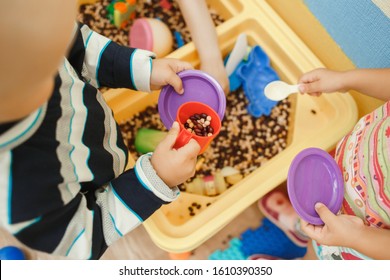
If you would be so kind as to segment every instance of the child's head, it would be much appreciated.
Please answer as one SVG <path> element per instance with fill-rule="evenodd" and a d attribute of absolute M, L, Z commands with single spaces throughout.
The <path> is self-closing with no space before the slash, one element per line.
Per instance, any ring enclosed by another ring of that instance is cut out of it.
<path fill-rule="evenodd" d="M 33 1 L 13 0 L 0 2 L 0 36 L 1 40 L 0 63 L 0 123 L 16 120 L 24 117 L 31 113 L 48 100 L 52 91 L 54 82 L 54 76 L 63 56 L 65 55 L 73 34 L 76 12 L 77 0 L 37 0 Z"/>

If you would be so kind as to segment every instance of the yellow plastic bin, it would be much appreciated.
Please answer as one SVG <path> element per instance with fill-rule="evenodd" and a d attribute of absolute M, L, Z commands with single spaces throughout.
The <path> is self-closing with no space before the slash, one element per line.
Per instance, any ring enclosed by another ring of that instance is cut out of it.
<path fill-rule="evenodd" d="M 357 119 L 357 109 L 353 98 L 347 93 L 324 94 L 319 98 L 306 95 L 294 95 L 290 97 L 291 103 L 288 145 L 284 150 L 223 193 L 214 197 L 204 196 L 182 192 L 177 201 L 163 207 L 150 217 L 144 224 L 145 228 L 156 245 L 169 252 L 180 253 L 192 250 L 200 245 L 215 234 L 248 207 L 268 192 L 282 183 L 286 180 L 289 166 L 296 154 L 308 147 L 316 147 L 328 150 L 334 148 L 336 144 L 353 126 Z M 239 34 L 246 33 L 250 45 L 259 45 L 269 56 L 273 68 L 284 81 L 295 84 L 299 76 L 303 73 L 323 65 L 270 7 L 266 2 L 262 1 L 225 1 L 208 1 L 228 19 L 217 28 L 220 46 L 225 56 L 230 52 Z M 118 122 L 122 122 L 134 114 L 150 105 L 156 105 L 158 98 L 158 91 L 151 94 L 133 92 L 129 90 L 117 89 L 105 93 L 105 98 L 112 109 Z M 190 61 L 194 66 L 199 66 L 199 60 L 193 44 L 189 43 L 168 56 Z M 189 216 L 188 208 L 194 202 L 200 204 L 202 210 L 194 216 Z"/>

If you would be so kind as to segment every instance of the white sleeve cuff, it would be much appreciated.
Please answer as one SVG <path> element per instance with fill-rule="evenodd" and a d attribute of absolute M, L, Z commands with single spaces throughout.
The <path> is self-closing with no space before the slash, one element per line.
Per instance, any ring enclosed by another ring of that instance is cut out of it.
<path fill-rule="evenodd" d="M 180 191 L 177 186 L 171 188 L 166 185 L 153 168 L 151 164 L 150 160 L 152 153 L 147 154 L 143 155 L 137 160 L 135 168 L 135 172 L 138 178 L 144 187 L 154 193 L 158 197 L 164 201 L 171 202 L 177 198 L 180 193 Z"/>
<path fill-rule="evenodd" d="M 152 58 L 155 58 L 156 55 L 152 52 L 145 50 L 140 49 L 136 49 L 131 56 L 130 63 L 130 72 L 132 79 L 133 84 L 136 90 L 147 92 L 151 92 L 150 85 L 150 81 L 152 69 Z"/>

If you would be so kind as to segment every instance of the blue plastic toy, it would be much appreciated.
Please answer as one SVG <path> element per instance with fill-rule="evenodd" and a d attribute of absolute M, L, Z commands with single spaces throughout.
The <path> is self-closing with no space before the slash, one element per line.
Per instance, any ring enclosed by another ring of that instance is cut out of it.
<path fill-rule="evenodd" d="M 289 239 L 284 232 L 269 220 L 266 218 L 264 218 L 260 227 L 254 230 L 250 229 L 244 232 L 241 236 L 241 250 L 245 256 L 250 256 L 256 254 L 263 254 L 284 259 L 292 259 L 299 258 L 305 255 L 307 247 L 302 247 L 298 246 Z"/>
<path fill-rule="evenodd" d="M 243 60 L 239 64 L 233 72 L 228 78 L 229 78 L 229 88 L 230 92 L 237 90 L 242 84 L 242 80 L 238 77 L 236 73 L 237 69 L 245 63 L 247 62 Z M 229 54 L 225 57 L 224 62 L 225 67 L 229 58 L 230 54 Z"/>
<path fill-rule="evenodd" d="M 16 247 L 12 246 L 8 246 L 6 247 L 2 247 L 4 248 L 0 249 L 0 260 L 25 260 L 25 258 L 24 254 L 22 250 Z"/>
<path fill-rule="evenodd" d="M 185 44 L 182 36 L 180 32 L 176 31 L 174 31 L 174 36 L 177 43 L 178 48 L 182 47 Z"/>
<path fill-rule="evenodd" d="M 243 81 L 241 79 L 237 74 L 237 70 L 236 70 L 229 76 L 229 87 L 230 91 L 234 91 L 238 89 L 242 84 Z M 246 63 L 247 62 L 242 61 L 236 68 L 237 69 Z"/>
<path fill-rule="evenodd" d="M 208 259 L 211 260 L 243 260 L 247 259 L 247 256 L 245 256 L 241 249 L 241 244 L 242 246 L 240 239 L 236 238 L 234 238 L 230 240 L 229 245 L 230 245 L 227 249 L 223 250 L 217 250 L 212 253 L 209 257 Z"/>
<path fill-rule="evenodd" d="M 254 46 L 249 55 L 247 63 L 241 63 L 236 69 L 235 74 L 242 81 L 244 92 L 249 102 L 247 109 L 249 114 L 255 117 L 259 117 L 263 115 L 269 115 L 274 107 L 278 102 L 270 100 L 264 95 L 264 89 L 267 84 L 271 82 L 280 79 L 276 73 L 270 66 L 270 62 L 269 58 L 259 46 Z"/>
<path fill-rule="evenodd" d="M 284 259 L 292 259 L 299 258 L 305 255 L 307 247 L 301 247 L 292 242 L 285 234 L 285 233 L 269 220 L 267 218 L 263 218 L 261 226 L 256 229 L 249 229 L 242 233 L 239 238 L 233 238 L 229 243 L 230 247 L 224 250 L 215 250 L 209 257 L 210 260 L 237 260 L 248 259 L 251 255 L 261 254 Z"/>

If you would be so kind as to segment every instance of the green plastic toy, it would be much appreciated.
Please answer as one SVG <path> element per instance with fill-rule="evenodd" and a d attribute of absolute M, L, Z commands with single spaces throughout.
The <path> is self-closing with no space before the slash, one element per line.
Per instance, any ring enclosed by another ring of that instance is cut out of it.
<path fill-rule="evenodd" d="M 136 151 L 142 154 L 148 153 L 149 152 L 153 152 L 159 143 L 164 139 L 167 134 L 167 132 L 160 131 L 155 129 L 141 128 L 137 131 L 137 133 L 135 139 L 135 147 Z"/>

